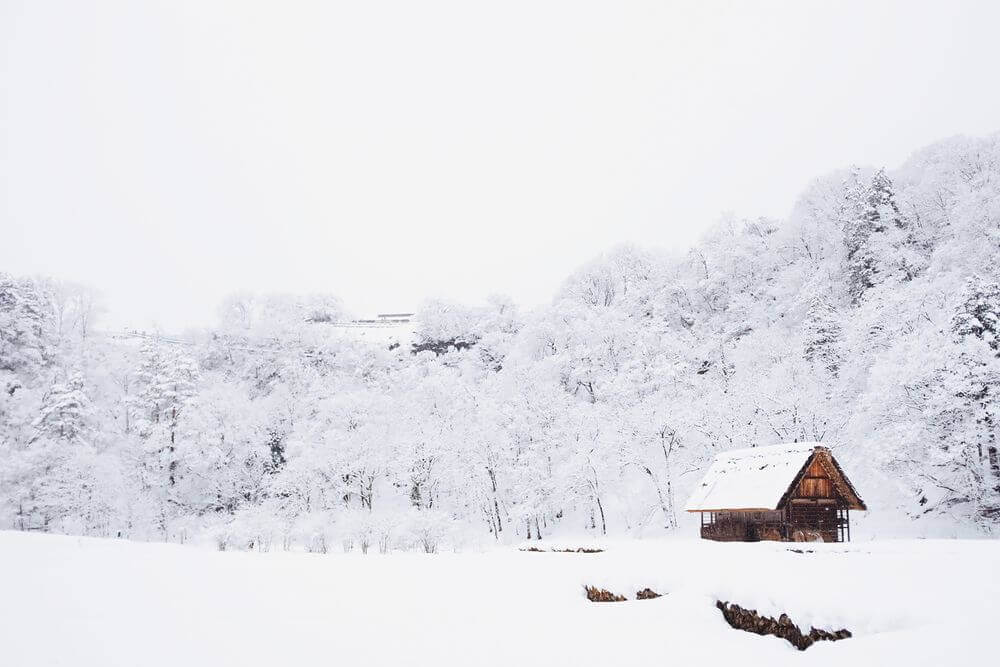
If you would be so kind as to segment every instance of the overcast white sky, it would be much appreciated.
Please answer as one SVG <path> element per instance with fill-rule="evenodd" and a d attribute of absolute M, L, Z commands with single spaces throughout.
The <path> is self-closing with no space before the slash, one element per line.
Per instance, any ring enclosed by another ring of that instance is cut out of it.
<path fill-rule="evenodd" d="M 238 289 L 336 293 L 357 313 L 414 308 L 427 295 L 473 302 L 497 291 L 528 305 L 546 302 L 573 268 L 621 242 L 684 250 L 723 213 L 783 216 L 811 178 L 849 163 L 895 166 L 917 147 L 952 134 L 986 134 L 1000 130 L 999 2 L 872 3 L 542 2 L 377 2 L 117 2 L 0 0 L 0 270 L 86 281 L 105 292 L 110 325 L 179 327 L 212 323 L 221 296 Z"/>

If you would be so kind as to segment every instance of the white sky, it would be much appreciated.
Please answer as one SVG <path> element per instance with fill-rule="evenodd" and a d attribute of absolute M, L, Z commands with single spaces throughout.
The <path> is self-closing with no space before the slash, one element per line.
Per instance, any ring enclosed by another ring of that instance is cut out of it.
<path fill-rule="evenodd" d="M 180 327 L 213 323 L 221 296 L 233 290 L 334 292 L 358 313 L 407 310 L 429 295 L 475 302 L 496 291 L 527 305 L 546 302 L 573 268 L 621 242 L 684 250 L 723 213 L 784 216 L 809 179 L 849 163 L 895 166 L 923 144 L 958 133 L 979 135 L 1000 131 L 999 2 L 812 3 L 522 2 L 247 2 L 117 2 L 0 0 L 0 270 L 90 282 L 105 293 L 109 325 Z"/>

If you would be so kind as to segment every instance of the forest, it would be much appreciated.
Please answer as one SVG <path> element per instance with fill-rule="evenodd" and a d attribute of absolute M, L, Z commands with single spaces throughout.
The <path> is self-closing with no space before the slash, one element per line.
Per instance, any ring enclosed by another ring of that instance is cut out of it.
<path fill-rule="evenodd" d="M 477 306 L 429 299 L 418 312 L 416 339 L 385 345 L 350 337 L 334 324 L 351 318 L 335 295 L 233 294 L 220 305 L 217 326 L 180 336 L 123 337 L 101 328 L 101 296 L 87 287 L 40 277 L 0 275 L 0 528 L 175 542 L 210 541 L 220 549 L 434 550 L 478 540 L 506 543 L 569 534 L 642 536 L 678 530 L 685 500 L 716 452 L 792 441 L 820 441 L 835 452 L 873 512 L 900 526 L 947 526 L 979 534 L 995 533 L 1000 522 L 1000 444 L 1000 136 L 949 138 L 918 151 L 896 169 L 850 167 L 815 179 L 782 219 L 724 217 L 693 249 L 680 253 L 626 246 L 611 249 L 570 275 L 550 304 L 528 310 L 499 295 Z"/>

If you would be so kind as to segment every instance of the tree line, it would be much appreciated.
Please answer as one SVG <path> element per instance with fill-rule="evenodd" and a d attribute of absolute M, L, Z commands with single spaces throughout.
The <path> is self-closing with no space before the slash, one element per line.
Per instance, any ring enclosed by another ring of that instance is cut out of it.
<path fill-rule="evenodd" d="M 155 337 L 142 342 L 100 334 L 98 297 L 88 289 L 51 280 L 0 275 L 0 527 L 163 540 L 212 539 L 221 548 L 416 548 L 428 551 L 473 539 L 512 541 L 572 532 L 644 534 L 677 528 L 685 498 L 717 451 L 787 441 L 823 441 L 845 462 L 870 506 L 897 517 L 944 519 L 953 524 L 991 532 L 1000 518 L 1000 464 L 996 442 L 1000 364 L 1000 138 L 954 138 L 922 149 L 896 171 L 853 168 L 819 178 L 802 194 L 786 220 L 725 218 L 689 252 L 678 255 L 632 247 L 616 248 L 570 275 L 550 305 L 527 311 L 501 296 L 475 306 L 428 300 L 418 315 L 416 337 L 383 344 L 360 339 L 332 324 L 346 317 L 336 296 L 235 294 L 221 304 L 218 326 L 194 334 L 187 345 Z"/>

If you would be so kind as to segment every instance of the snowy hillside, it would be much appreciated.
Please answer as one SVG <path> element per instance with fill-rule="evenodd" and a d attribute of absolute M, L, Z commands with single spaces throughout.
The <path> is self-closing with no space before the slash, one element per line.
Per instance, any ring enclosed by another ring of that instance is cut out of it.
<path fill-rule="evenodd" d="M 724 544 L 686 540 L 611 542 L 598 554 L 528 553 L 507 548 L 480 553 L 396 554 L 388 556 L 226 553 L 183 546 L 5 532 L 0 532 L 0 560 L 6 573 L 0 612 L 1 663 L 13 667 L 113 667 L 199 665 L 252 667 L 288 664 L 419 665 L 524 665 L 757 664 L 780 665 L 944 665 L 987 664 L 992 659 L 1000 578 L 993 576 L 1000 558 L 1000 541 L 891 541 L 845 545 L 808 545 L 813 553 L 796 553 L 780 543 Z M 799 625 L 851 630 L 854 637 L 836 642 L 819 642 L 801 653 L 784 640 L 731 629 L 715 606 L 718 599 L 777 616 L 784 611 Z M 630 598 L 624 603 L 593 603 L 584 597 L 583 585 L 596 585 Z M 649 587 L 664 597 L 636 601 L 635 591 Z"/>
<path fill-rule="evenodd" d="M 717 452 L 792 442 L 820 442 L 834 453 L 869 508 L 879 536 L 993 535 L 1000 519 L 1000 390 L 1000 134 L 984 138 L 953 138 L 923 149 L 897 169 L 851 168 L 817 179 L 794 204 L 787 219 L 727 219 L 683 257 L 632 247 L 615 249 L 571 274 L 552 304 L 529 312 L 500 296 L 478 306 L 429 301 L 419 311 L 411 338 L 375 344 L 342 333 L 342 302 L 333 295 L 235 294 L 222 304 L 218 326 L 187 346 L 151 340 L 142 346 L 93 335 L 97 301 L 91 291 L 56 281 L 0 276 L 0 527 L 178 542 L 205 538 L 228 550 L 277 545 L 323 551 L 345 542 L 366 550 L 434 550 L 486 540 L 500 544 L 565 535 L 643 536 L 672 531 L 683 522 L 683 504 Z"/>

